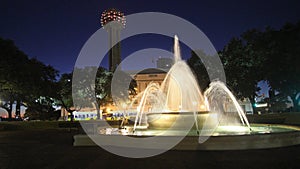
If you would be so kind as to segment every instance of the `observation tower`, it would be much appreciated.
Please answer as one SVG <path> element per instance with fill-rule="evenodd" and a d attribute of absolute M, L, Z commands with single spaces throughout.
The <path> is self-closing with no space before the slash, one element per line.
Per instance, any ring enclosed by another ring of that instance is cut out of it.
<path fill-rule="evenodd" d="M 106 31 L 107 29 L 107 31 L 109 35 L 109 49 L 110 47 L 109 56 L 109 70 L 114 72 L 116 68 L 120 65 L 121 61 L 121 51 L 120 36 L 120 32 L 125 26 L 126 20 L 124 15 L 125 14 L 120 11 L 114 8 L 112 8 L 104 11 L 101 16 L 101 24 Z"/>

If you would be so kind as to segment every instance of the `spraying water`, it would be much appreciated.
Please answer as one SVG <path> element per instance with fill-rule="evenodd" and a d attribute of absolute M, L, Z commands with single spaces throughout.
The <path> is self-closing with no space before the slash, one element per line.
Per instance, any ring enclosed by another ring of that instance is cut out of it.
<path fill-rule="evenodd" d="M 176 35 L 174 38 L 174 64 L 167 73 L 165 78 L 161 86 L 154 83 L 150 83 L 140 97 L 140 100 L 134 125 L 134 130 L 140 125 L 147 123 L 147 114 L 156 113 L 161 113 L 161 115 L 169 112 L 188 113 L 192 113 L 197 131 L 199 132 L 200 128 L 198 123 L 198 112 L 206 112 L 210 111 L 219 114 L 219 119 L 225 119 L 226 105 L 233 104 L 233 111 L 237 111 L 239 117 L 239 121 L 244 125 L 246 125 L 250 128 L 248 121 L 242 109 L 233 95 L 224 83 L 217 81 L 211 83 L 209 88 L 202 94 L 195 77 L 193 73 L 185 61 L 184 62 L 181 58 L 179 40 Z M 159 121 L 159 123 L 167 123 L 166 119 Z M 227 123 L 231 123 L 228 121 L 236 121 L 231 119 L 227 119 Z"/>
<path fill-rule="evenodd" d="M 238 122 L 231 118 L 225 118 L 227 117 L 234 117 L 235 113 L 236 110 L 240 120 L 244 126 L 245 124 L 250 130 L 250 126 L 246 116 L 243 110 L 239 104 L 237 100 L 230 90 L 229 90 L 223 82 L 219 81 L 215 81 L 210 83 L 210 87 L 204 92 L 204 95 L 208 100 L 212 109 L 211 111 L 218 112 L 218 113 L 220 117 L 220 122 L 222 119 L 224 124 L 225 123 L 228 125 L 232 125 L 229 123 L 234 123 Z M 230 116 L 229 112 L 230 113 L 232 114 Z"/>

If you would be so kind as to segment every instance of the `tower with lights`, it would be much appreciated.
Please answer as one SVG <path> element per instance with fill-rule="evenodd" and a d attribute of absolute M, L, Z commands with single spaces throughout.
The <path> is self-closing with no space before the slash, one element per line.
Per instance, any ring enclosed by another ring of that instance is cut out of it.
<path fill-rule="evenodd" d="M 110 49 L 109 54 L 109 71 L 113 71 L 120 65 L 121 61 L 121 51 L 120 36 L 120 32 L 125 26 L 126 21 L 125 18 L 124 13 L 114 8 L 113 8 L 106 10 L 102 13 L 101 18 L 101 25 L 102 25 L 104 29 L 106 29 L 109 35 L 109 45 Z"/>

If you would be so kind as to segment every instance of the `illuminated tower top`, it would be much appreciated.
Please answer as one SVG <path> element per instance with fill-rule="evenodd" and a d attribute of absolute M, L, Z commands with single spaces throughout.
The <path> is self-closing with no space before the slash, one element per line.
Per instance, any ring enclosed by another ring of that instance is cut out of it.
<path fill-rule="evenodd" d="M 125 14 L 120 11 L 114 8 L 111 8 L 106 10 L 102 13 L 101 18 L 101 23 L 103 27 L 110 22 L 115 21 L 115 23 L 119 23 L 121 27 L 121 28 L 125 28 L 126 20 L 124 15 Z"/>

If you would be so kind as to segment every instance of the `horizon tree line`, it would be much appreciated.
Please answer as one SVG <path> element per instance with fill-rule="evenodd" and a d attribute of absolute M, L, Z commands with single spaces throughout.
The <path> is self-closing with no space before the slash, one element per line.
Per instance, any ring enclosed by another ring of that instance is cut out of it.
<path fill-rule="evenodd" d="M 96 106 L 98 114 L 102 105 L 107 102 L 111 102 L 111 95 L 110 86 L 113 73 L 102 67 L 88 67 L 74 71 L 81 71 L 85 76 L 87 71 L 97 71 L 95 82 L 95 86 L 91 86 L 80 89 L 80 86 L 73 86 L 78 88 L 78 98 L 83 98 L 82 105 L 74 105 L 72 96 L 72 72 L 62 74 L 50 65 L 46 65 L 35 58 L 30 58 L 16 46 L 12 40 L 7 40 L 0 38 L 0 107 L 5 109 L 8 113 L 8 117 L 12 118 L 13 105 L 16 104 L 16 116 L 20 116 L 20 105 L 27 107 L 26 114 L 31 117 L 44 120 L 49 119 L 57 119 L 60 114 L 56 112 L 53 106 L 60 106 L 66 109 L 71 115 L 74 111 L 79 110 L 84 106 Z M 300 71 L 299 62 L 300 64 L 300 21 L 294 24 L 288 23 L 278 30 L 268 27 L 263 30 L 251 29 L 245 32 L 239 37 L 232 38 L 219 53 L 219 55 L 224 66 L 228 86 L 239 99 L 245 98 L 249 98 L 253 101 L 260 89 L 258 85 L 258 81 L 266 81 L 270 89 L 268 101 L 273 103 L 279 100 L 276 94 L 284 98 L 291 96 L 294 106 L 294 111 L 299 111 Z M 209 79 L 206 70 L 201 61 L 193 51 L 187 62 L 194 72 L 200 86 L 203 90 L 209 86 Z M 96 96 L 96 101 L 90 103 L 88 99 L 92 96 Z M 134 90 L 135 82 L 131 83 L 130 90 Z M 82 83 L 91 83 L 83 80 Z"/>

